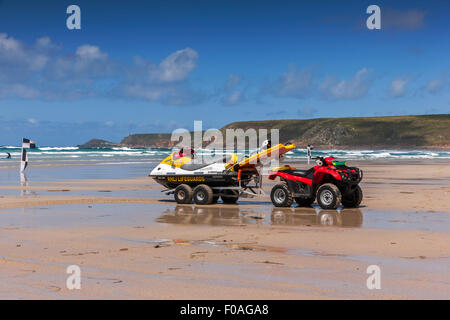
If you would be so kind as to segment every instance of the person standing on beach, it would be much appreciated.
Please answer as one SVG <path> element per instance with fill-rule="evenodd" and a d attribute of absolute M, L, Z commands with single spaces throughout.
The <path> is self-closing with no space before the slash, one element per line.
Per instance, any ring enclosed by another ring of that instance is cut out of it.
<path fill-rule="evenodd" d="M 309 144 L 307 146 L 307 153 L 308 165 L 312 157 L 311 155 L 311 151 L 313 148 L 313 146 Z"/>

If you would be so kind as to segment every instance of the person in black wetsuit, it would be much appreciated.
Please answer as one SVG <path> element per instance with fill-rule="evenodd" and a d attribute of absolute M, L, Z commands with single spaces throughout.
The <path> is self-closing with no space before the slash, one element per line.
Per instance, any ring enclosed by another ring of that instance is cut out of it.
<path fill-rule="evenodd" d="M 11 158 L 11 154 L 8 152 L 6 152 L 7 156 L 6 155 L 6 159 L 10 159 Z"/>

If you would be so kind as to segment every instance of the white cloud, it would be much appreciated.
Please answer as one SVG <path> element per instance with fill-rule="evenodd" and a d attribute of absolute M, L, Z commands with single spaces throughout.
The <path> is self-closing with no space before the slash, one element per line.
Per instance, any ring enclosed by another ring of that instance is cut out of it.
<path fill-rule="evenodd" d="M 299 70 L 292 66 L 283 74 L 282 74 L 279 80 L 280 82 L 280 94 L 286 96 L 303 96 L 306 94 L 312 83 L 313 73 L 311 70 Z"/>
<path fill-rule="evenodd" d="M 235 91 L 226 97 L 224 101 L 228 104 L 230 105 L 234 105 L 238 103 L 241 100 L 242 94 L 240 91 Z"/>
<path fill-rule="evenodd" d="M 0 76 L 0 78 L 17 78 L 21 75 L 28 74 L 31 72 L 36 72 L 42 70 L 49 60 L 48 53 L 42 50 L 41 42 L 46 40 L 41 40 L 34 46 L 27 46 L 23 43 L 4 33 L 0 33 L 0 64 L 3 76 Z"/>
<path fill-rule="evenodd" d="M 246 100 L 245 93 L 247 87 L 244 82 L 242 77 L 237 74 L 229 74 L 226 82 L 224 86 L 218 89 L 216 95 L 218 96 L 221 103 L 228 106 L 236 105 Z"/>
<path fill-rule="evenodd" d="M 24 99 L 30 99 L 39 98 L 41 95 L 40 91 L 26 85 L 14 83 L 15 84 L 11 84 L 1 85 L 0 88 L 0 99 L 16 97 Z"/>
<path fill-rule="evenodd" d="M 50 78 L 54 78 L 55 80 L 68 79 L 72 81 L 79 81 L 88 80 L 94 78 L 110 76 L 114 70 L 114 63 L 108 58 L 108 54 L 104 52 L 97 46 L 85 44 L 77 47 L 75 54 L 61 55 L 55 58 L 53 63 L 49 69 L 46 76 Z"/>
<path fill-rule="evenodd" d="M 425 26 L 425 17 L 427 13 L 425 10 L 413 9 L 402 11 L 395 10 L 390 8 L 382 9 L 382 19 L 381 17 L 382 28 L 392 29 L 407 30 L 414 30 L 422 28 Z"/>
<path fill-rule="evenodd" d="M 372 72 L 369 68 L 364 68 L 356 72 L 351 79 L 345 80 L 341 80 L 334 76 L 327 76 L 321 81 L 314 79 L 316 78 L 314 70 L 311 68 L 300 69 L 293 65 L 290 65 L 287 70 L 276 81 L 264 86 L 261 91 L 261 95 L 268 94 L 285 97 L 291 97 L 301 99 L 315 96 L 319 91 L 324 98 L 333 99 L 356 99 L 361 98 L 367 94 L 373 81 Z"/>
<path fill-rule="evenodd" d="M 155 80 L 159 81 L 166 82 L 178 81 L 186 79 L 195 68 L 198 57 L 198 53 L 194 50 L 190 48 L 185 48 L 185 49 L 176 51 L 163 60 L 159 65 L 155 72 L 151 72 L 150 76 L 151 80 Z"/>
<path fill-rule="evenodd" d="M 194 50 L 190 48 L 184 48 L 186 49 L 179 50 L 171 54 L 165 58 L 158 64 L 150 62 L 140 57 L 134 57 L 135 66 L 133 67 L 123 68 L 128 77 L 133 80 L 138 79 L 142 82 L 153 83 L 164 83 L 177 82 L 186 80 L 195 69 L 198 58 L 198 53 Z"/>
<path fill-rule="evenodd" d="M 12 59 L 23 58 L 24 54 L 25 56 L 23 44 L 12 37 L 7 37 L 9 36 L 5 33 L 1 33 L 0 36 L 0 53 L 2 57 Z"/>
<path fill-rule="evenodd" d="M 271 93 L 275 95 L 282 96 L 300 98 L 304 98 L 310 95 L 312 91 L 313 87 L 313 80 L 314 74 L 313 70 L 309 69 L 300 69 L 293 65 L 289 65 L 287 69 L 275 82 L 271 83 L 264 88 L 265 92 Z"/>
<path fill-rule="evenodd" d="M 225 85 L 225 89 L 230 90 L 232 90 L 242 82 L 242 78 L 240 75 L 234 74 L 229 74 Z"/>
<path fill-rule="evenodd" d="M 194 50 L 189 48 L 176 51 L 168 56 L 158 64 L 151 63 L 139 57 L 134 57 L 135 67 L 127 68 L 124 69 L 128 79 L 118 87 L 119 94 L 140 99 L 174 105 L 187 105 L 199 103 L 206 97 L 202 92 L 191 89 L 187 81 L 188 78 L 195 69 L 198 58 L 198 53 Z"/>
<path fill-rule="evenodd" d="M 85 44 L 78 47 L 74 53 L 65 54 L 61 52 L 59 47 L 51 42 L 50 37 L 43 37 L 36 40 L 35 45 L 27 47 L 20 42 L 13 40 L 18 43 L 10 46 L 16 56 L 14 63 L 16 68 L 28 69 L 34 77 L 39 76 L 39 82 L 60 81 L 63 79 L 80 80 L 84 78 L 88 79 L 95 76 L 107 76 L 109 71 L 111 71 L 113 64 L 109 59 L 107 54 L 101 51 L 99 47 Z M 6 52 L 0 49 L 0 59 L 8 57 Z M 43 70 L 43 74 L 36 73 Z M 0 44 L 2 39 L 0 38 Z"/>
<path fill-rule="evenodd" d="M 164 104 L 175 105 L 190 105 L 199 103 L 204 100 L 205 96 L 202 92 L 193 90 L 186 84 L 174 84 L 137 83 L 133 84 L 127 84 L 119 88 L 119 94 L 129 97 L 146 100 L 152 102 L 160 102 Z"/>
<path fill-rule="evenodd" d="M 108 55 L 105 53 L 101 52 L 100 48 L 98 46 L 88 45 L 83 45 L 78 47 L 76 51 L 76 55 L 80 58 L 80 60 L 88 61 L 97 60 L 102 60 L 107 59 Z"/>
<path fill-rule="evenodd" d="M 27 122 L 33 125 L 37 125 L 39 123 L 36 119 L 32 118 L 30 118 L 26 121 L 29 121 Z"/>
<path fill-rule="evenodd" d="M 37 39 L 36 42 L 36 47 L 42 49 L 46 49 L 50 48 L 54 46 L 51 41 L 50 37 L 46 36 L 47 37 L 42 37 Z"/>
<path fill-rule="evenodd" d="M 83 44 L 79 46 L 72 52 L 63 52 L 62 48 L 54 44 L 49 37 L 40 37 L 30 45 L 0 32 L 0 99 L 13 98 L 30 99 L 34 98 L 45 99 L 77 99 L 85 97 L 91 97 L 113 92 L 122 96 L 172 104 L 189 104 L 199 102 L 204 95 L 191 89 L 187 82 L 188 78 L 195 69 L 199 55 L 195 50 L 188 48 L 176 51 L 170 54 L 158 64 L 154 64 L 139 58 L 135 59 L 135 64 L 128 64 L 111 60 L 109 55 L 98 46 L 91 44 Z"/>
<path fill-rule="evenodd" d="M 426 85 L 426 90 L 430 93 L 435 94 L 440 92 L 446 86 L 447 82 L 446 78 L 443 74 L 441 77 L 437 79 L 433 79 L 429 81 Z"/>
<path fill-rule="evenodd" d="M 134 84 L 132 85 L 128 85 L 124 86 L 123 91 L 125 95 L 132 97 L 139 98 L 151 101 L 158 101 L 164 96 L 170 93 L 170 88 L 162 86 L 154 85 L 150 85 Z"/>
<path fill-rule="evenodd" d="M 324 96 L 329 98 L 340 99 L 357 99 L 362 97 L 366 95 L 372 83 L 371 71 L 367 68 L 363 68 L 357 72 L 350 80 L 339 80 L 334 77 L 329 76 L 321 83 L 320 88 Z"/>
<path fill-rule="evenodd" d="M 391 81 L 389 91 L 389 95 L 392 97 L 396 98 L 404 96 L 406 92 L 406 89 L 407 85 L 410 81 L 410 79 L 405 77 L 399 77 Z"/>

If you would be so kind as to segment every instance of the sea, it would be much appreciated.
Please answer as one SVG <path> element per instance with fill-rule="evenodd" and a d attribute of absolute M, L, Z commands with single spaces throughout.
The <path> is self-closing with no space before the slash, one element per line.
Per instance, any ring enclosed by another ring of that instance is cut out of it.
<path fill-rule="evenodd" d="M 90 179 L 122 179 L 137 178 L 147 176 L 156 165 L 174 150 L 166 148 L 132 148 L 122 147 L 85 149 L 77 147 L 48 147 L 40 146 L 34 149 L 27 149 L 29 161 L 26 171 L 19 175 L 21 148 L 17 146 L 2 146 L 0 150 L 0 181 L 2 185 L 46 185 L 50 182 Z M 316 150 L 312 151 L 312 156 L 326 156 L 331 155 L 341 161 L 346 161 L 351 164 L 351 161 L 363 160 L 384 161 L 395 161 L 395 159 L 416 160 L 436 159 L 441 160 L 450 159 L 450 151 L 412 150 Z M 307 168 L 311 165 L 306 161 L 306 149 L 295 149 L 285 155 L 285 160 L 290 161 L 296 166 Z M 216 153 L 224 156 L 231 153 L 237 153 L 238 159 L 242 159 L 246 156 L 253 153 L 257 150 L 224 150 Z M 196 155 L 206 155 L 211 154 L 211 150 L 200 149 L 196 151 Z M 267 166 L 264 174 L 267 174 L 271 166 Z M 11 159 L 6 159 L 7 153 L 11 153 Z M 1 194 L 5 194 L 6 190 L 2 190 Z"/>
<path fill-rule="evenodd" d="M 103 148 L 95 148 L 91 149 L 75 147 L 45 147 L 41 146 L 34 149 L 27 149 L 30 162 L 37 164 L 50 164 L 54 163 L 79 164 L 99 163 L 106 164 L 129 164 L 133 163 L 158 162 L 169 155 L 174 150 L 167 148 L 133 148 L 125 147 Z M 450 150 L 342 150 L 338 149 L 320 150 L 312 150 L 312 156 L 333 156 L 339 160 L 363 160 L 386 159 L 450 159 Z M 17 166 L 17 162 L 20 161 L 21 148 L 17 146 L 0 146 L 0 167 Z M 302 161 L 306 159 L 307 153 L 305 149 L 298 148 L 284 155 L 286 160 L 295 161 Z M 215 154 L 224 154 L 237 153 L 239 159 L 255 152 L 255 150 L 224 150 L 222 151 L 215 151 Z M 211 154 L 211 150 L 204 149 L 196 150 L 197 155 L 202 155 Z M 11 159 L 6 159 L 7 153 L 11 153 Z"/>

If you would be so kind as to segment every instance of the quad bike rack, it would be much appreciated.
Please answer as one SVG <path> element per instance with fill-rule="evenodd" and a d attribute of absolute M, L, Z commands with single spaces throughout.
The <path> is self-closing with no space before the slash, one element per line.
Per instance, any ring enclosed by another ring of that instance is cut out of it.
<path fill-rule="evenodd" d="M 238 191 L 237 197 L 250 198 L 262 195 L 267 195 L 262 188 L 262 177 L 259 173 L 246 181 L 241 179 L 238 182 L 239 186 L 234 186 L 214 187 L 211 189 L 215 190 L 219 190 L 218 195 L 224 195 L 219 191 L 224 190 L 234 190 Z M 252 182 L 254 184 L 247 184 Z"/>

